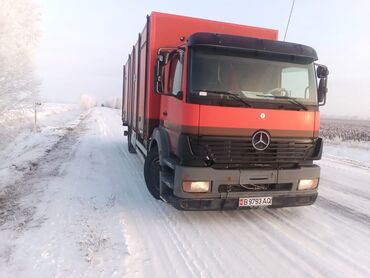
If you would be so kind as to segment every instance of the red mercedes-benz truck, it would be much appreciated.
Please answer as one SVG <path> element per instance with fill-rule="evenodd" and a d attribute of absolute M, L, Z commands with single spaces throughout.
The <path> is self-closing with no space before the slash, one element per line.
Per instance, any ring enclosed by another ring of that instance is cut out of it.
<path fill-rule="evenodd" d="M 145 159 L 144 174 L 147 187 L 154 198 L 161 199 L 182 210 L 220 210 L 244 208 L 301 206 L 313 204 L 317 197 L 321 168 L 313 162 L 321 158 L 323 142 L 319 135 L 320 119 L 319 108 L 326 100 L 328 71 L 326 67 L 315 63 L 318 58 L 314 49 L 309 46 L 277 40 L 278 32 L 274 30 L 153 12 L 148 19 L 123 68 L 123 97 L 122 120 L 126 130 L 128 149 L 130 153 L 138 153 Z"/>

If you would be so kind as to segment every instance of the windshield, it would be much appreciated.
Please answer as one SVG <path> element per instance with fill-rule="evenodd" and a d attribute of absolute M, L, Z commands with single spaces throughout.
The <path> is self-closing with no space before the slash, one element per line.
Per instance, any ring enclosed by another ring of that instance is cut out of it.
<path fill-rule="evenodd" d="M 240 97 L 245 98 L 249 102 L 269 100 L 275 102 L 286 102 L 290 97 L 306 105 L 317 105 L 316 81 L 313 64 L 298 64 L 294 63 L 254 58 L 243 56 L 236 52 L 233 54 L 224 50 L 198 49 L 193 49 L 191 64 L 190 89 L 190 93 L 199 93 L 201 90 L 204 97 L 206 91 L 215 92 L 225 92 L 232 93 Z"/>

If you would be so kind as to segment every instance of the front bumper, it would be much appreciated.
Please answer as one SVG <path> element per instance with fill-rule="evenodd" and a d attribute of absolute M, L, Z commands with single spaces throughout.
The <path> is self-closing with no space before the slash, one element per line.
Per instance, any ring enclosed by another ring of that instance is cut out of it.
<path fill-rule="evenodd" d="M 176 166 L 172 194 L 165 199 L 176 208 L 182 210 L 220 210 L 239 209 L 239 198 L 246 197 L 272 197 L 272 207 L 285 207 L 310 205 L 314 203 L 318 195 L 317 188 L 313 190 L 305 190 L 299 191 L 297 187 L 300 179 L 311 179 L 320 177 L 320 167 L 315 165 L 291 169 L 278 170 L 274 169 L 252 169 L 248 170 L 215 169 L 208 167 L 196 167 Z M 242 184 L 257 184 L 261 185 L 266 184 L 291 184 L 290 189 L 278 190 L 249 191 L 235 192 L 223 192 L 219 189 L 225 185 L 239 185 Z M 205 180 L 210 181 L 212 186 L 209 192 L 205 193 L 190 193 L 182 191 L 182 181 L 203 181 Z"/>
<path fill-rule="evenodd" d="M 250 207 L 239 207 L 239 198 L 209 199 L 201 199 L 179 198 L 175 196 L 171 196 L 168 201 L 174 207 L 179 210 L 229 210 L 242 209 L 250 209 Z M 285 196 L 284 195 L 273 197 L 273 201 L 271 206 L 267 206 L 270 208 L 288 207 L 301 206 L 305 206 L 313 204 L 316 200 L 318 193 L 306 194 L 305 195 Z"/>

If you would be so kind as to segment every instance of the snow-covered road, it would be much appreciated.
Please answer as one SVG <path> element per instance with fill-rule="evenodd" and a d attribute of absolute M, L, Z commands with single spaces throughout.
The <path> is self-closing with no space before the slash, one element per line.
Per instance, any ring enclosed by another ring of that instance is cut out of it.
<path fill-rule="evenodd" d="M 72 126 L 65 126 L 65 132 L 40 155 L 28 161 L 32 166 L 22 171 L 16 170 L 7 172 L 12 173 L 12 181 L 0 182 L 0 277 L 237 277 L 294 277 L 298 276 L 319 277 L 370 277 L 370 168 L 368 163 L 326 154 L 320 163 L 322 167 L 322 178 L 317 202 L 309 207 L 219 212 L 181 212 L 162 202 L 153 199 L 146 190 L 142 171 L 143 165 L 138 156 L 128 153 L 118 111 L 106 108 L 96 108 L 81 116 Z"/>

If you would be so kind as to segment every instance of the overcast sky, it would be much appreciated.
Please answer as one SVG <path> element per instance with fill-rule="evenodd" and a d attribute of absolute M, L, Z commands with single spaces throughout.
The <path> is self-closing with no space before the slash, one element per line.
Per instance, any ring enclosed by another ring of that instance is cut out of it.
<path fill-rule="evenodd" d="M 145 23 L 146 15 L 153 11 L 165 12 L 229 22 L 279 29 L 279 40 L 283 38 L 292 0 L 253 0 L 229 0 L 225 1 L 193 0 L 180 1 L 170 0 L 142 0 L 138 1 L 100 0 L 42 0 L 42 37 L 39 55 L 39 74 L 42 80 L 42 96 L 44 100 L 51 101 L 77 102 L 81 93 L 95 94 L 99 100 L 106 100 L 121 94 L 122 79 L 121 81 L 122 66 Z M 319 62 L 327 65 L 330 71 L 328 103 L 322 109 L 323 113 L 329 115 L 356 116 L 370 119 L 370 0 L 346 1 L 342 0 L 309 0 L 296 0 L 287 40 L 312 46 L 318 51 Z"/>

